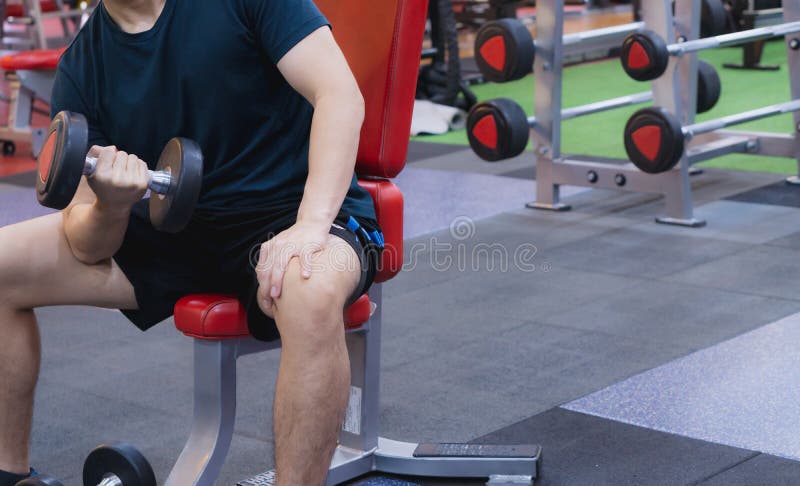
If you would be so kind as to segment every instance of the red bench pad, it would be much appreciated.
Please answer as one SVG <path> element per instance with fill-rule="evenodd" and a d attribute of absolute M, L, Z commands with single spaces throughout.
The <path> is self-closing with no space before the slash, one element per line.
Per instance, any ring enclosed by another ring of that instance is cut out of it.
<path fill-rule="evenodd" d="M 16 3 L 14 4 L 8 4 L 6 7 L 6 17 L 22 17 L 26 15 L 25 12 L 24 5 L 20 3 Z M 55 2 L 51 0 L 40 0 L 40 6 L 42 13 L 52 12 L 57 10 L 58 8 Z"/>
<path fill-rule="evenodd" d="M 0 58 L 0 67 L 5 70 L 11 71 L 20 70 L 55 70 L 59 60 L 66 48 L 60 48 L 56 49 L 38 50 L 24 51 Z"/>
<path fill-rule="evenodd" d="M 356 172 L 360 175 L 393 178 L 402 170 L 405 164 L 426 18 L 427 0 L 314 0 L 333 27 L 333 34 L 346 57 L 359 85 L 365 101 L 365 120 L 361 133 Z"/>
<path fill-rule="evenodd" d="M 376 283 L 387 281 L 401 271 L 403 263 L 403 218 L 404 200 L 400 189 L 390 181 L 381 179 L 359 179 L 359 185 L 368 191 L 372 197 L 377 218 L 384 235 L 385 247 L 375 280 Z"/>
<path fill-rule="evenodd" d="M 176 328 L 188 336 L 200 339 L 211 340 L 231 339 L 249 336 L 245 309 L 236 297 L 214 294 L 200 294 L 185 297 L 176 304 L 174 311 L 174 317 Z M 351 306 L 346 310 L 344 316 L 346 329 L 357 329 L 369 320 L 371 312 L 371 304 L 367 295 L 363 295 Z"/>

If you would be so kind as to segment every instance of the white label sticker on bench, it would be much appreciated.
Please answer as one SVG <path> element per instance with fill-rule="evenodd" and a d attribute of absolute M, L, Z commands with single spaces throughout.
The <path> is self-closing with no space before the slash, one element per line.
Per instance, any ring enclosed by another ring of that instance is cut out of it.
<path fill-rule="evenodd" d="M 349 398 L 343 429 L 346 432 L 356 435 L 360 435 L 361 431 L 361 412 L 362 390 L 360 387 L 351 386 Z"/>

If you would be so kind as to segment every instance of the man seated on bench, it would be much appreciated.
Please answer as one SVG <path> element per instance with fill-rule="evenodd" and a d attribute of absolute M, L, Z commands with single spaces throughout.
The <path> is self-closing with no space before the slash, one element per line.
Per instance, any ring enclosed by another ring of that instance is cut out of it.
<path fill-rule="evenodd" d="M 60 61 L 52 98 L 52 113 L 68 110 L 84 114 L 89 122 L 91 154 L 99 158 L 96 175 L 82 181 L 78 193 L 66 211 L 0 229 L 0 333 L 4 341 L 0 363 L 0 486 L 9 486 L 28 475 L 33 396 L 40 364 L 40 341 L 33 308 L 52 305 L 88 305 L 119 309 L 143 331 L 171 316 L 176 301 L 188 293 L 226 293 L 238 296 L 247 308 L 251 333 L 262 340 L 283 340 L 274 406 L 277 480 L 280 485 L 319 485 L 325 480 L 348 398 L 350 373 L 343 328 L 343 309 L 370 288 L 380 250 L 372 199 L 357 184 L 353 172 L 364 109 L 362 96 L 326 21 L 311 0 L 204 0 L 197 2 L 170 0 L 103 0 Z M 197 140 L 205 155 L 202 196 L 190 225 L 178 234 L 159 233 L 150 225 L 146 199 L 147 173 L 167 140 L 177 135 Z"/>

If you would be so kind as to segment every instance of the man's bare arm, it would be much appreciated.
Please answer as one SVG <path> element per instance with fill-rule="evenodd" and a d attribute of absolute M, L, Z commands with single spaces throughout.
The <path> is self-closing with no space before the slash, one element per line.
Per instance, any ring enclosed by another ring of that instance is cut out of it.
<path fill-rule="evenodd" d="M 364 117 L 364 101 L 354 77 L 329 28 L 324 27 L 317 30 L 300 42 L 283 57 L 278 64 L 278 68 L 290 84 L 315 107 L 311 132 L 309 158 L 309 174 L 297 221 L 306 221 L 329 227 L 337 215 L 351 182 L 355 164 L 360 132 Z"/>
<path fill-rule="evenodd" d="M 142 197 L 146 190 L 148 177 L 146 165 L 135 156 L 119 152 L 113 147 L 93 147 L 91 153 L 98 158 L 98 167 L 90 185 L 86 178 L 82 179 L 78 190 L 70 205 L 63 212 L 64 229 L 68 243 L 75 257 L 82 262 L 88 264 L 95 264 L 112 257 L 121 246 L 128 223 L 128 219 L 132 205 Z"/>
<path fill-rule="evenodd" d="M 352 181 L 358 147 L 360 131 L 364 117 L 364 101 L 354 77 L 329 28 L 322 27 L 308 36 L 289 51 L 278 63 L 278 68 L 289 83 L 314 106 L 309 153 L 309 172 L 295 225 L 262 245 L 258 271 L 260 285 L 259 292 L 259 305 L 270 316 L 274 299 L 280 297 L 284 274 L 290 260 L 296 257 L 300 258 L 302 277 L 311 278 L 311 257 L 325 246 L 331 226 L 341 207 Z"/>

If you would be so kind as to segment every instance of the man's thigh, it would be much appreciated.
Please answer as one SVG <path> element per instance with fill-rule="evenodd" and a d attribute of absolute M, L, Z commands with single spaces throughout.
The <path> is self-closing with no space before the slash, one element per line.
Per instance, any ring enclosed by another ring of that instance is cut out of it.
<path fill-rule="evenodd" d="M 0 301 L 4 300 L 21 309 L 55 305 L 84 305 L 120 309 L 136 309 L 136 302 L 133 287 L 118 266 L 111 259 L 96 265 L 87 265 L 74 258 L 63 229 L 62 213 L 55 213 L 46 216 L 0 228 Z"/>

